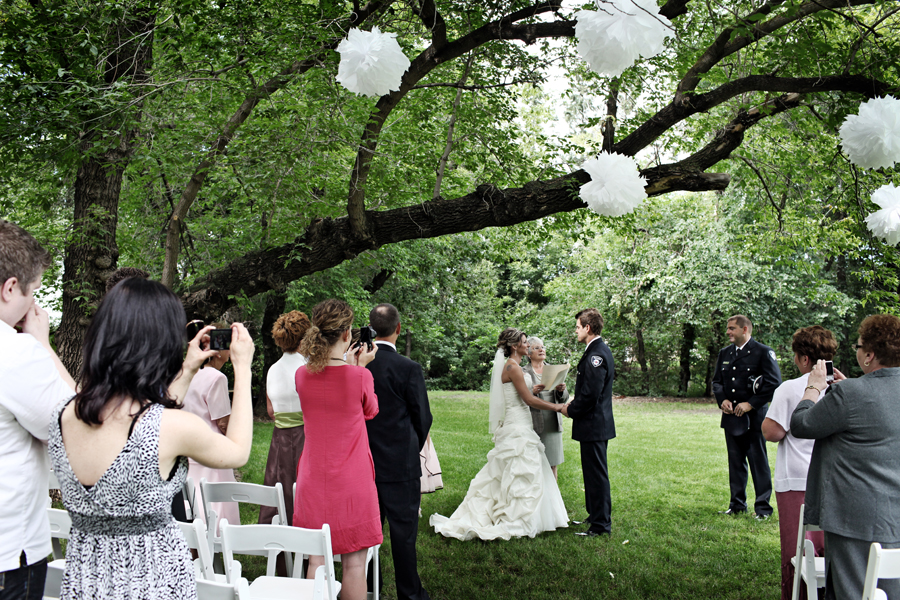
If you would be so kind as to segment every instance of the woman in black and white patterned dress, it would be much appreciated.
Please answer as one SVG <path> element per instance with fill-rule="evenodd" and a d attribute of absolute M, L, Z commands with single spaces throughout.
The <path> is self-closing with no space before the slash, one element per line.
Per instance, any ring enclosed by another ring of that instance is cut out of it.
<path fill-rule="evenodd" d="M 185 313 L 178 299 L 160 283 L 134 278 L 121 281 L 104 299 L 85 336 L 83 369 L 78 395 L 57 409 L 50 428 L 49 451 L 73 525 L 66 555 L 66 569 L 62 585 L 61 599 L 196 599 L 195 577 L 188 548 L 170 511 L 172 499 L 185 481 L 188 457 L 212 468 L 233 468 L 246 464 L 252 439 L 252 416 L 250 400 L 250 365 L 255 347 L 246 329 L 238 323 L 232 326 L 231 356 L 235 371 L 234 404 L 226 437 L 216 433 L 196 415 L 177 409 L 198 366 L 216 352 L 200 349 L 208 341 L 207 327 L 190 342 L 182 370 Z"/>

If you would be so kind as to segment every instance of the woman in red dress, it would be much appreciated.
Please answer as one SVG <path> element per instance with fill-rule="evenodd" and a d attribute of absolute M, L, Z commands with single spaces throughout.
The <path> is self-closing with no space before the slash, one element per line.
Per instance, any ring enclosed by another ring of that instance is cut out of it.
<path fill-rule="evenodd" d="M 297 391 L 303 408 L 306 440 L 299 463 L 293 525 L 306 528 L 321 528 L 325 522 L 330 525 L 333 553 L 342 555 L 343 572 L 341 596 L 343 600 L 366 599 L 365 559 L 367 549 L 383 541 L 373 462 L 369 446 L 365 422 L 379 413 L 372 375 L 364 366 L 374 358 L 377 346 L 370 351 L 364 346 L 347 352 L 351 342 L 352 309 L 342 300 L 330 299 L 319 304 L 312 310 L 312 325 L 307 332 L 300 347 L 300 353 L 308 357 L 308 363 L 298 369 L 295 376 Z M 311 556 L 307 576 L 313 578 L 317 567 L 324 563 L 323 557 Z"/>

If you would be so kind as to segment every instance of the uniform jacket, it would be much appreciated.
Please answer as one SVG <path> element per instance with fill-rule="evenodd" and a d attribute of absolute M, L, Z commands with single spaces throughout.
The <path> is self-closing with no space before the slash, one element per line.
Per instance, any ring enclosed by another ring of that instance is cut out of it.
<path fill-rule="evenodd" d="M 432 418 L 423 373 L 419 364 L 401 355 L 389 345 L 381 343 L 374 359 L 366 366 L 373 375 L 375 392 L 378 399 L 379 413 L 371 420 L 366 422 L 370 447 L 375 467 L 376 482 L 391 482 L 408 481 L 422 477 L 419 454 L 424 444 L 432 423 Z"/>
<path fill-rule="evenodd" d="M 781 376 L 774 351 L 770 348 L 751 337 L 740 351 L 732 344 L 722 349 L 719 353 L 712 385 L 717 404 L 721 407 L 724 400 L 729 400 L 733 403 L 749 402 L 754 410 L 740 417 L 733 415 L 722 414 L 721 427 L 733 435 L 740 435 L 750 430 L 761 431 L 761 426 L 774 392 L 781 383 Z M 762 375 L 755 394 L 748 388 L 748 381 Z"/>
<path fill-rule="evenodd" d="M 793 413 L 790 424 L 791 433 L 799 438 L 816 439 L 807 477 L 805 522 L 820 525 L 823 530 L 863 541 L 900 542 L 900 419 L 900 368 L 882 368 L 856 379 L 849 379 L 833 384 L 818 403 L 802 400 Z"/>
<path fill-rule="evenodd" d="M 615 438 L 615 428 L 612 410 L 612 388 L 615 372 L 613 358 L 609 348 L 599 336 L 588 345 L 577 367 L 576 383 L 573 398 L 567 410 L 569 417 L 573 419 L 572 436 L 574 440 L 583 442 L 608 440 Z"/>
<path fill-rule="evenodd" d="M 554 390 L 545 390 L 539 395 L 545 401 L 557 404 L 563 404 L 567 401 L 569 396 L 568 389 L 562 392 Z M 530 407 L 534 431 L 539 434 L 543 433 L 544 429 L 544 411 Z M 532 364 L 530 362 L 523 367 L 524 372 L 529 379 L 525 381 L 530 382 L 529 389 L 537 384 Z M 550 431 L 562 431 L 562 413 L 556 413 L 557 421 L 557 428 Z"/>

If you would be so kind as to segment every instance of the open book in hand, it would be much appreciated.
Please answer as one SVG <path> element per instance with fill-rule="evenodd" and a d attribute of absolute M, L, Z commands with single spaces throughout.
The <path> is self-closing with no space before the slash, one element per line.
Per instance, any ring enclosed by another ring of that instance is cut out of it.
<path fill-rule="evenodd" d="M 565 380 L 570 367 L 569 363 L 561 365 L 554 365 L 544 364 L 543 371 L 541 377 L 541 381 L 545 391 L 549 391 L 553 390 L 559 385 L 565 383 Z"/>

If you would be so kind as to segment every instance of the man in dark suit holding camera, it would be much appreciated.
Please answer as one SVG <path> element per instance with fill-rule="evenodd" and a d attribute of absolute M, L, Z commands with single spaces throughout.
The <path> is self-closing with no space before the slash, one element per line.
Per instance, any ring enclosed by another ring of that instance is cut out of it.
<path fill-rule="evenodd" d="M 607 461 L 608 440 L 615 438 L 615 428 L 612 411 L 612 388 L 615 372 L 611 351 L 600 336 L 604 320 L 596 308 L 581 310 L 576 316 L 576 335 L 578 343 L 586 343 L 586 348 L 577 368 L 576 384 L 572 400 L 563 407 L 562 414 L 573 419 L 572 437 L 581 444 L 581 458 L 585 491 L 585 502 L 588 515 L 585 523 L 589 525 L 587 530 L 575 534 L 584 537 L 594 537 L 611 533 L 611 495 Z"/>
<path fill-rule="evenodd" d="M 722 349 L 719 353 L 712 385 L 716 400 L 722 412 L 721 426 L 724 430 L 728 456 L 730 491 L 730 505 L 722 514 L 734 515 L 747 512 L 746 491 L 748 472 L 748 462 L 756 493 L 755 514 L 757 519 L 768 519 L 773 511 L 769 501 L 773 490 L 765 440 L 760 429 L 766 416 L 768 405 L 776 388 L 781 384 L 781 376 L 774 351 L 751 338 L 752 324 L 744 315 L 735 315 L 727 320 L 727 334 L 732 344 Z"/>
<path fill-rule="evenodd" d="M 416 541 L 420 500 L 420 484 L 421 470 L 419 454 L 425 443 L 432 421 L 423 373 L 420 365 L 397 352 L 396 341 L 401 330 L 399 313 L 392 304 L 380 304 L 371 311 L 369 318 L 376 335 L 375 342 L 380 346 L 375 358 L 366 366 L 372 373 L 380 412 L 367 423 L 369 442 L 375 468 L 375 476 L 382 522 L 388 520 L 398 600 L 429 600 L 429 596 L 422 585 L 417 570 Z"/>

